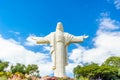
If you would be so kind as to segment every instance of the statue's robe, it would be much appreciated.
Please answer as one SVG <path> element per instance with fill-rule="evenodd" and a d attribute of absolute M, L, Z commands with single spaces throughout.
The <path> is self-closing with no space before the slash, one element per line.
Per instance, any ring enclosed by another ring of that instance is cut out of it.
<path fill-rule="evenodd" d="M 56 32 L 52 32 L 48 35 L 45 37 L 39 37 L 37 40 L 37 44 L 50 44 L 51 49 L 50 50 L 50 54 L 51 52 L 53 65 L 55 72 L 54 70 L 54 75 L 58 77 L 62 77 L 65 76 L 65 67 L 68 63 L 68 59 L 67 48 L 70 43 L 72 43 L 83 42 L 83 38 L 84 40 L 83 36 L 74 36 L 68 33 L 60 31 Z"/>

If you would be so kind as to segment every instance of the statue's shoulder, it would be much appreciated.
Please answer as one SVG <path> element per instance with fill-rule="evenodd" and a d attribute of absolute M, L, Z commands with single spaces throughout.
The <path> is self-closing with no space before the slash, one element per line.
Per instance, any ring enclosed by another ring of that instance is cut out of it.
<path fill-rule="evenodd" d="M 67 33 L 69 32 L 64 32 L 64 36 L 72 36 L 74 35 Z"/>
<path fill-rule="evenodd" d="M 52 36 L 55 35 L 55 32 L 52 32 L 47 35 L 50 37 Z"/>

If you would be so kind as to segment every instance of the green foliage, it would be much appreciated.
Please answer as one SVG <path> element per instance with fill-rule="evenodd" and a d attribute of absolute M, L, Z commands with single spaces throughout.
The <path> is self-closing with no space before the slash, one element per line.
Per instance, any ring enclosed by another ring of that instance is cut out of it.
<path fill-rule="evenodd" d="M 35 73 L 33 72 L 39 73 L 38 68 L 38 66 L 34 64 L 30 64 L 32 65 L 28 65 L 26 68 L 26 73 L 28 74 Z"/>
<path fill-rule="evenodd" d="M 118 68 L 120 67 L 120 57 L 117 57 L 113 56 L 109 58 L 103 63 L 103 65 L 112 66 Z"/>
<path fill-rule="evenodd" d="M 7 68 L 9 63 L 7 62 L 2 62 L 0 59 L 0 71 L 4 71 L 5 69 L 6 68 Z"/>
<path fill-rule="evenodd" d="M 4 74 L 4 72 L 2 70 L 0 73 L 0 76 L 3 76 Z"/>
<path fill-rule="evenodd" d="M 0 80 L 8 80 L 6 76 L 4 75 L 2 76 L 0 76 Z"/>
<path fill-rule="evenodd" d="M 30 64 L 27 66 L 26 66 L 23 64 L 17 63 L 14 67 L 12 64 L 11 69 L 11 71 L 13 74 L 17 72 L 24 74 L 31 74 L 37 76 L 39 76 L 39 72 L 38 67 L 37 65 L 33 64 L 30 65 Z"/>
<path fill-rule="evenodd" d="M 14 75 L 20 75 L 21 77 L 25 77 L 25 74 L 29 75 L 30 74 L 35 77 L 40 78 L 38 67 L 38 66 L 34 64 L 30 64 L 26 66 L 23 64 L 17 63 L 16 65 L 12 65 L 10 66 L 10 70 L 8 71 L 4 70 L 9 66 L 9 63 L 8 62 L 4 62 L 0 60 L 0 80 L 8 80 L 6 79 Z"/>
<path fill-rule="evenodd" d="M 75 80 L 88 80 L 90 79 L 82 76 L 81 76 L 77 79 Z"/>
<path fill-rule="evenodd" d="M 77 80 L 82 80 L 82 78 L 89 78 L 91 80 L 99 79 L 106 80 L 112 80 L 110 79 L 115 80 L 120 79 L 120 57 L 111 57 L 109 58 L 105 61 L 103 65 L 99 66 L 98 64 L 93 63 L 85 65 L 82 67 L 78 65 L 78 66 L 74 68 L 73 73 L 74 71 L 74 75 L 76 79 Z"/>
<path fill-rule="evenodd" d="M 37 77 L 40 77 L 39 70 L 38 71 L 38 66 L 34 64 L 29 65 L 27 66 L 25 71 L 26 71 L 27 74 L 29 74 L 33 75 Z"/>
<path fill-rule="evenodd" d="M 78 70 L 82 67 L 79 65 L 73 69 L 74 77 L 78 77 L 77 78 L 79 77 Z"/>
<path fill-rule="evenodd" d="M 98 74 L 100 78 L 107 80 L 113 79 L 114 80 L 118 77 L 118 69 L 110 66 L 100 66 L 100 68 L 95 72 L 97 72 L 97 76 Z"/>
<path fill-rule="evenodd" d="M 99 67 L 97 64 L 93 63 L 90 64 L 83 67 L 78 67 L 78 66 L 75 68 L 73 69 L 77 71 L 75 71 L 74 70 L 76 78 L 78 78 L 82 76 L 85 77 L 89 78 L 93 78 L 97 76 L 96 73 L 97 73 L 96 70 L 100 68 Z"/>
<path fill-rule="evenodd" d="M 25 74 L 25 65 L 18 63 L 14 66 L 12 64 L 11 69 L 11 71 L 14 75 L 15 72 L 19 72 Z"/>
<path fill-rule="evenodd" d="M 8 78 L 9 77 L 13 74 L 12 73 L 8 71 L 9 72 L 5 72 L 5 74 Z"/>
<path fill-rule="evenodd" d="M 120 76 L 120 68 L 118 68 L 118 76 Z"/>

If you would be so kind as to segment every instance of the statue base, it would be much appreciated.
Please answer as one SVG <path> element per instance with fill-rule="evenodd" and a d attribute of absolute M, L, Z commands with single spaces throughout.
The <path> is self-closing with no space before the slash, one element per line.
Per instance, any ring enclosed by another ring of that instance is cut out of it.
<path fill-rule="evenodd" d="M 61 77 L 49 76 L 44 76 L 43 78 L 42 76 L 40 80 L 60 80 L 58 79 L 63 80 L 76 80 L 74 78 L 66 77 L 68 76 Z"/>

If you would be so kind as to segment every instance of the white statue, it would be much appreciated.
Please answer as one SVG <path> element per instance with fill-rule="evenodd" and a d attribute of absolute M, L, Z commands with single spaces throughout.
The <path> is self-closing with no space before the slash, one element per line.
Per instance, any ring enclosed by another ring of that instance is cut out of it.
<path fill-rule="evenodd" d="M 64 77 L 65 75 L 65 67 L 68 63 L 66 62 L 68 62 L 67 47 L 70 43 L 75 43 L 82 42 L 89 36 L 82 35 L 84 36 L 74 36 L 68 33 L 64 32 L 63 27 L 61 22 L 58 22 L 57 24 L 56 31 L 54 32 L 52 32 L 48 35 L 45 37 L 33 38 L 31 39 L 36 40 L 37 44 L 48 44 L 49 42 L 51 49 L 52 60 L 53 64 L 54 76 L 59 77 Z"/>

